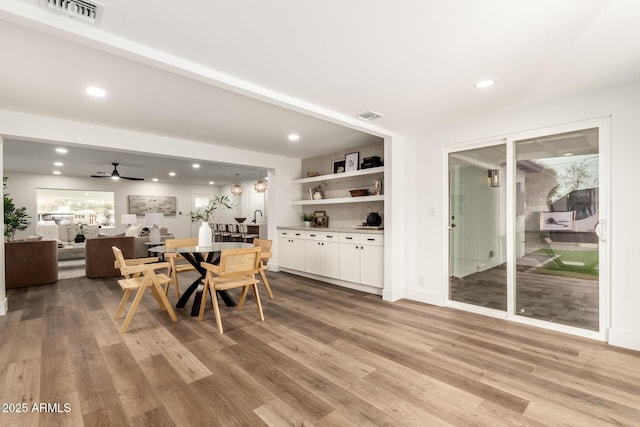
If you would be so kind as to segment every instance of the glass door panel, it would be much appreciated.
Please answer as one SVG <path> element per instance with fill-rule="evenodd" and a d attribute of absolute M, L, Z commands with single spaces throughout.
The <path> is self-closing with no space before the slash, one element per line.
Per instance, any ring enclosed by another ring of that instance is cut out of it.
<path fill-rule="evenodd" d="M 506 152 L 506 144 L 498 144 L 492 146 L 450 153 L 448 159 L 449 181 L 449 300 L 502 311 L 507 311 L 506 238 L 506 194 L 503 182 L 505 176 Z"/>
<path fill-rule="evenodd" d="M 594 128 L 519 141 L 515 142 L 516 169 L 515 178 L 515 254 L 516 262 L 515 285 L 515 315 L 523 316 L 594 331 L 599 331 L 599 239 L 597 233 L 599 218 L 599 154 L 598 129 Z"/>

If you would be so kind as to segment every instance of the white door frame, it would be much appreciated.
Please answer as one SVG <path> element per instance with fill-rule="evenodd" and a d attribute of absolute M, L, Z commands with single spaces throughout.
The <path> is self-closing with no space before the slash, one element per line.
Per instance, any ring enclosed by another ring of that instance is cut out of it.
<path fill-rule="evenodd" d="M 505 135 L 499 138 L 487 139 L 445 147 L 443 156 L 445 189 L 443 203 L 447 208 L 444 227 L 444 238 L 445 268 L 447 272 L 444 279 L 443 290 L 445 297 L 445 305 L 490 316 L 504 318 L 513 321 L 556 331 L 603 341 L 607 341 L 611 320 L 611 285 L 610 280 L 611 246 L 608 242 L 611 231 L 610 221 L 611 193 L 610 174 L 611 116 L 592 119 Z M 515 141 L 580 130 L 588 128 L 598 128 L 599 138 L 599 210 L 600 217 L 599 236 L 599 331 L 592 331 L 516 315 L 515 310 L 515 284 L 516 246 L 515 201 L 515 176 L 516 172 L 515 149 Z M 448 160 L 449 154 L 476 148 L 481 148 L 506 143 L 507 174 L 504 183 L 506 188 L 507 261 L 507 312 L 504 312 L 449 300 L 449 225 L 450 221 L 449 204 L 449 169 Z"/>

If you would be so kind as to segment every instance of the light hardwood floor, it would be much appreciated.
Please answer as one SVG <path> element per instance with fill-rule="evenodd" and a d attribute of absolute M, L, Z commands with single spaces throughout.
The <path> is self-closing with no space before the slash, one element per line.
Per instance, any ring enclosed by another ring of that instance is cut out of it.
<path fill-rule="evenodd" d="M 605 344 L 468 313 L 406 301 L 387 303 L 378 297 L 280 273 L 268 273 L 275 299 L 270 301 L 261 287 L 266 322 L 259 322 L 249 300 L 242 313 L 222 306 L 225 335 L 218 335 L 210 305 L 203 323 L 189 316 L 190 306 L 176 311 L 180 320 L 174 324 L 149 293 L 145 298 L 126 334 L 118 334 L 119 323 L 111 320 L 122 293 L 115 280 L 67 279 L 54 285 L 7 291 L 11 311 L 0 319 L 0 426 L 116 426 L 137 425 L 160 426 L 354 426 L 377 425 L 402 426 L 490 426 L 539 425 L 560 426 L 640 425 L 640 353 L 609 346 Z M 47 403 L 60 412 L 35 412 L 33 404 Z M 14 404 L 25 404 L 28 412 L 16 413 Z"/>

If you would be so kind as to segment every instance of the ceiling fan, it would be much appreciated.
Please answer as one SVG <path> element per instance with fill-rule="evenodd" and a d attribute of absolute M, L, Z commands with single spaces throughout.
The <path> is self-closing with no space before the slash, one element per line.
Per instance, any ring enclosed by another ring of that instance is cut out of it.
<path fill-rule="evenodd" d="M 97 175 L 91 175 L 91 177 L 96 178 L 103 178 L 122 179 L 138 181 L 141 181 L 145 179 L 143 178 L 131 177 L 121 176 L 116 167 L 120 164 L 118 163 L 112 163 L 113 167 L 114 165 L 114 169 L 111 173 L 103 172 L 97 172 Z"/>

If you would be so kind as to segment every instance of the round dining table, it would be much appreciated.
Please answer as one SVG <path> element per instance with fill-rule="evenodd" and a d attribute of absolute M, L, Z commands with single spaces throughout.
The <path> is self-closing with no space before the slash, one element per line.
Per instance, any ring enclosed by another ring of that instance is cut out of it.
<path fill-rule="evenodd" d="M 150 248 L 149 251 L 163 256 L 167 253 L 177 253 L 184 257 L 198 271 L 200 275 L 182 294 L 176 305 L 177 308 L 183 308 L 187 303 L 190 298 L 195 292 L 195 296 L 192 307 L 191 316 L 198 316 L 200 307 L 202 294 L 204 287 L 202 283 L 206 275 L 206 270 L 201 265 L 202 261 L 212 264 L 219 264 L 221 250 L 236 249 L 249 247 L 253 247 L 253 244 L 240 242 L 213 242 L 211 246 L 192 246 L 169 248 L 162 246 Z M 231 296 L 225 291 L 216 291 L 227 306 L 235 306 L 235 302 Z"/>

